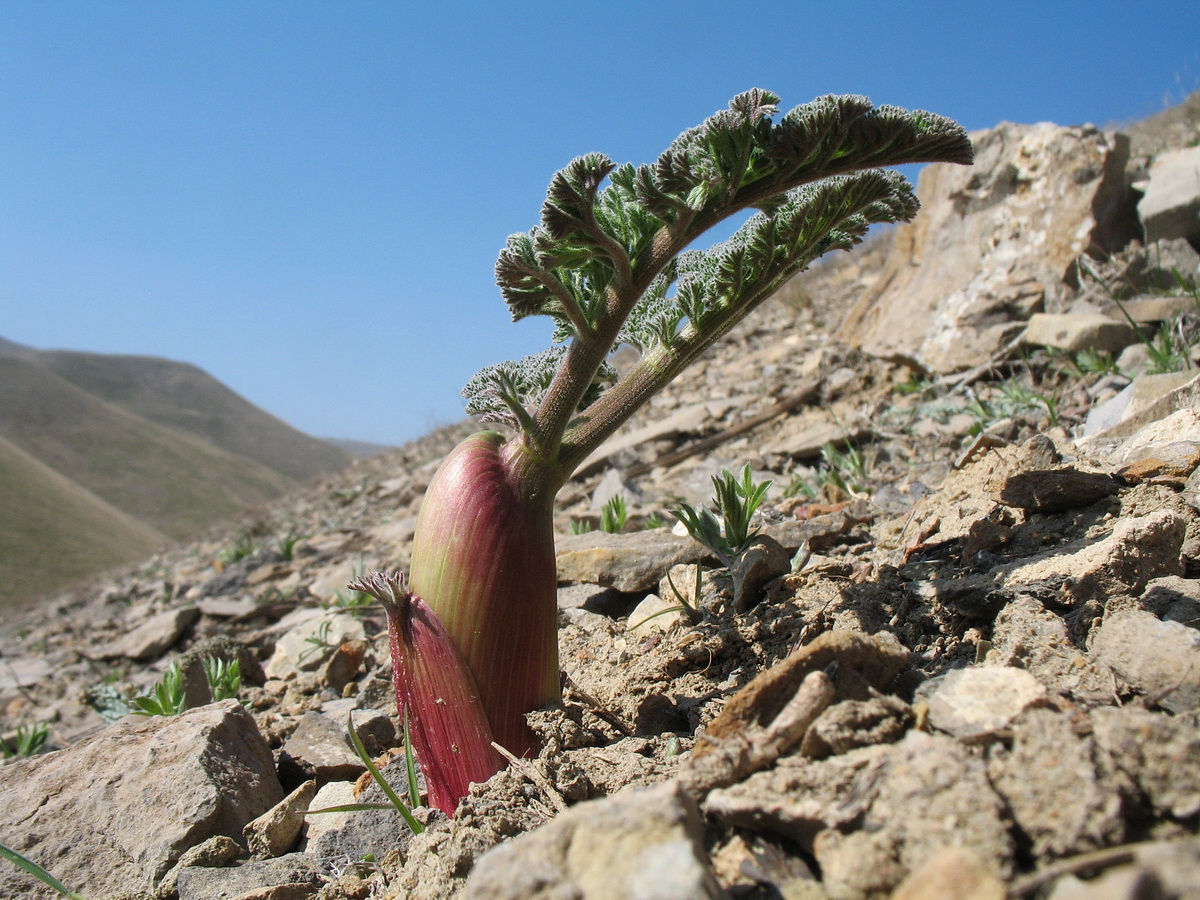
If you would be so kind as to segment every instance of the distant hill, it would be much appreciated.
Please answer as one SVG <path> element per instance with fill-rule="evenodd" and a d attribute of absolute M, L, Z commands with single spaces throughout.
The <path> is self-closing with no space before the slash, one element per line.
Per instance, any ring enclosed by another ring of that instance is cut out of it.
<path fill-rule="evenodd" d="M 103 354 L 56 350 L 36 350 L 5 342 L 0 344 L 0 355 L 15 356 L 42 367 L 87 392 L 144 419 L 190 433 L 212 445 L 260 463 L 293 480 L 304 481 L 348 464 L 353 457 L 344 449 L 301 432 L 254 405 L 194 365 L 153 357 Z"/>
<path fill-rule="evenodd" d="M 0 471 L 0 602 L 20 596 L 36 584 L 48 590 L 76 577 L 144 556 L 170 539 L 184 538 L 219 520 L 275 498 L 322 473 L 342 468 L 354 458 L 347 450 L 304 434 L 253 405 L 198 368 L 163 359 L 28 348 L 0 338 L 0 439 L 3 443 Z M 62 518 L 48 512 L 62 508 Z"/>
<path fill-rule="evenodd" d="M 322 438 L 326 441 L 346 451 L 355 457 L 362 459 L 370 458 L 395 449 L 393 445 L 386 445 L 363 441 L 335 438 Z"/>
<path fill-rule="evenodd" d="M 149 555 L 170 541 L 166 536 L 116 508 L 0 437 L 0 571 L 4 577 L 0 589 L 0 600 L 12 603 L 35 597 L 90 574 Z"/>

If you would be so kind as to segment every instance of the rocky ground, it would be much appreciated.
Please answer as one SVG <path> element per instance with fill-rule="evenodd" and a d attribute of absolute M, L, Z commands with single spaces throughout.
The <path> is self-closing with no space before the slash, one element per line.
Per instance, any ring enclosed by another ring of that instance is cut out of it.
<path fill-rule="evenodd" d="M 476 786 L 453 819 L 419 810 L 427 830 L 415 837 L 390 809 L 306 815 L 302 811 L 383 797 L 345 740 L 349 716 L 393 785 L 405 783 L 382 613 L 345 586 L 358 572 L 404 566 L 421 494 L 442 455 L 471 429 L 467 422 L 355 467 L 242 522 L 5 620 L 0 645 L 0 732 L 15 746 L 19 728 L 49 723 L 48 752 L 0 765 L 0 840 L 44 865 L 75 890 L 93 898 L 688 898 L 1200 898 L 1200 393 L 1195 249 L 1146 203 L 1173 153 L 1195 140 L 1200 101 L 1122 137 L 1093 130 L 1009 125 L 977 136 L 977 168 L 922 181 L 923 218 L 798 278 L 618 434 L 559 495 L 561 706 L 531 716 L 544 750 Z M 755 522 L 762 536 L 730 571 L 675 524 L 678 503 L 711 504 L 712 476 L 744 465 L 773 484 Z M 178 661 L 190 709 L 177 716 L 127 717 L 125 701 L 150 689 Z M 202 659 L 240 660 L 240 699 L 210 703 Z M 54 896 L 27 875 L 0 868 L 0 896 Z M 605 501 L 621 494 L 629 511 L 619 535 L 596 530 Z"/>

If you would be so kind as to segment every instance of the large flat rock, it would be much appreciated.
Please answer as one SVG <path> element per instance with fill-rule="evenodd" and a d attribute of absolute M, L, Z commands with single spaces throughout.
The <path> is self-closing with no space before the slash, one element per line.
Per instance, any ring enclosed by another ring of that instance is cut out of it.
<path fill-rule="evenodd" d="M 170 717 L 129 718 L 70 748 L 0 768 L 0 841 L 44 866 L 69 887 L 96 897 L 131 888 L 151 889 L 186 850 L 217 834 L 240 840 L 245 825 L 274 806 L 283 796 L 269 748 L 248 711 L 232 699 Z M 8 865 L 0 867 L 0 897 L 55 898 L 59 894 Z"/>

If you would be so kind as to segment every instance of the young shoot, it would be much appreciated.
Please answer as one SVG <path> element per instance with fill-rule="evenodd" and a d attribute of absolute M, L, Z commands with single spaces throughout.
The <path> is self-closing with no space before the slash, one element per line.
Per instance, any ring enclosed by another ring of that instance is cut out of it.
<path fill-rule="evenodd" d="M 628 509 L 624 496 L 618 494 L 609 499 L 604 505 L 601 511 L 600 526 L 603 532 L 613 534 L 621 532 L 626 524 L 628 513 Z"/>
<path fill-rule="evenodd" d="M 750 467 L 747 463 L 742 469 L 740 477 L 736 477 L 726 469 L 711 479 L 715 489 L 714 500 L 719 512 L 719 517 L 703 507 L 698 510 L 683 502 L 676 513 L 691 536 L 712 551 L 726 568 L 732 568 L 738 558 L 757 534 L 750 526 L 751 520 L 773 482 L 769 480 L 758 484 L 753 481 Z"/>
<path fill-rule="evenodd" d="M 133 714 L 144 716 L 169 716 L 181 714 L 186 708 L 186 700 L 182 672 L 178 662 L 173 662 L 160 681 L 156 683 L 149 694 L 133 698 L 133 702 L 137 707 Z"/>

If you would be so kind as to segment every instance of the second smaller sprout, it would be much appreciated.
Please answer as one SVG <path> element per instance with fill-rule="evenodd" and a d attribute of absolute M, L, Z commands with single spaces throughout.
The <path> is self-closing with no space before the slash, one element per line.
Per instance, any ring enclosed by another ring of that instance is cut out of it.
<path fill-rule="evenodd" d="M 757 484 L 753 481 L 750 465 L 746 464 L 738 477 L 726 469 L 712 479 L 715 491 L 714 498 L 720 518 L 703 506 L 698 510 L 686 503 L 681 503 L 676 513 L 691 536 L 714 552 L 725 567 L 732 568 L 736 560 L 758 533 L 751 529 L 750 522 L 772 484 L 771 479 Z"/>

